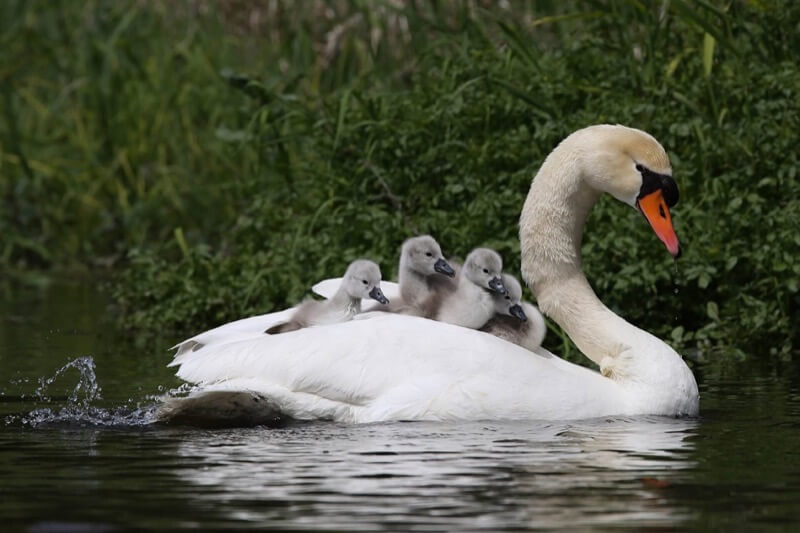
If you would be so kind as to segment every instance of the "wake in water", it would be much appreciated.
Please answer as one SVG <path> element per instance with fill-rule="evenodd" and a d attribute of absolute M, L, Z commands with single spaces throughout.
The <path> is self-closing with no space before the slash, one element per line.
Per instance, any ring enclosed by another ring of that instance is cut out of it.
<path fill-rule="evenodd" d="M 36 427 L 57 426 L 98 427 L 137 427 L 146 426 L 155 422 L 156 402 L 146 405 L 124 406 L 109 408 L 99 407 L 93 404 L 102 399 L 102 390 L 98 383 L 93 358 L 88 356 L 75 359 L 67 363 L 48 378 L 39 378 L 37 387 L 32 395 L 3 396 L 3 402 L 8 403 L 19 402 L 25 404 L 31 402 L 37 406 L 43 404 L 48 406 L 35 408 L 29 412 L 6 415 L 3 420 L 6 426 L 13 425 Z M 71 370 L 78 371 L 78 380 L 70 394 L 65 397 L 51 394 L 52 385 L 74 374 Z"/>
<path fill-rule="evenodd" d="M 128 405 L 101 408 L 98 404 L 102 399 L 102 390 L 98 382 L 93 358 L 88 356 L 71 360 L 56 371 L 52 376 L 38 379 L 36 388 L 32 394 L 8 395 L 0 390 L 0 401 L 6 405 L 18 403 L 21 408 L 19 413 L 0 415 L 5 425 L 37 428 L 48 427 L 97 427 L 122 429 L 160 424 L 215 428 L 265 425 L 276 426 L 286 424 L 285 420 L 248 395 L 233 393 L 196 397 L 188 396 L 193 389 L 188 383 L 162 394 L 147 396 L 144 402 L 129 400 Z M 68 395 L 51 393 L 56 385 L 73 376 L 76 371 L 79 379 Z M 17 380 L 10 383 L 14 385 L 26 384 L 29 380 Z"/>

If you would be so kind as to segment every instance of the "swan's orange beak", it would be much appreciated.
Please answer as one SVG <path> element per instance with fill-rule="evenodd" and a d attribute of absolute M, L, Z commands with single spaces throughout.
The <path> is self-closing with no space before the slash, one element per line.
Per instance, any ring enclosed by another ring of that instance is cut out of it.
<path fill-rule="evenodd" d="M 673 227 L 669 209 L 663 195 L 663 191 L 660 188 L 638 199 L 636 204 L 639 209 L 644 215 L 659 239 L 663 242 L 670 253 L 673 257 L 678 258 L 681 253 L 678 239 Z"/>

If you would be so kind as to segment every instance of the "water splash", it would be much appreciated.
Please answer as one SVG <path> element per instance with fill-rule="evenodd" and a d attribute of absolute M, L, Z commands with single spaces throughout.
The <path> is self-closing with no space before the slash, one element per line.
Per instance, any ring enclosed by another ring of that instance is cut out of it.
<path fill-rule="evenodd" d="M 138 403 L 109 408 L 104 408 L 93 404 L 102 399 L 101 390 L 97 379 L 93 357 L 87 356 L 75 359 L 67 363 L 48 378 L 38 378 L 38 386 L 31 397 L 20 395 L 20 400 L 32 400 L 37 404 L 59 404 L 66 401 L 66 405 L 50 407 L 38 407 L 26 413 L 6 416 L 4 420 L 6 425 L 19 425 L 33 427 L 62 426 L 73 427 L 139 427 L 151 424 L 155 419 L 156 403 L 149 403 L 145 405 Z M 77 370 L 79 374 L 78 380 L 68 397 L 51 394 L 51 387 L 64 376 L 72 374 L 71 369 Z"/>
<path fill-rule="evenodd" d="M 79 380 L 67 400 L 72 405 L 79 405 L 87 409 L 90 403 L 94 401 L 102 398 L 101 394 L 102 390 L 98 384 L 95 369 L 95 365 L 93 357 L 81 357 L 69 362 L 55 372 L 55 374 L 49 378 L 38 378 L 39 385 L 35 392 L 36 398 L 42 401 L 50 402 L 51 398 L 47 394 L 50 387 L 56 380 L 69 370 L 75 368 L 80 374 Z"/>

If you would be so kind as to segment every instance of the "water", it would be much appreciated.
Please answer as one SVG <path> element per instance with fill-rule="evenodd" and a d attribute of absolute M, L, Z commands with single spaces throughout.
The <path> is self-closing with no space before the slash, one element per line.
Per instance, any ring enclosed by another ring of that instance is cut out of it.
<path fill-rule="evenodd" d="M 128 529 L 204 529 L 383 530 L 422 531 L 623 528 L 700 529 L 750 528 L 792 530 L 800 518 L 800 377 L 794 367 L 767 364 L 755 355 L 748 364 L 725 365 L 712 358 L 696 371 L 701 389 L 701 416 L 695 420 L 648 417 L 602 419 L 572 422 L 392 423 L 352 426 L 330 423 L 293 423 L 281 428 L 239 428 L 220 430 L 159 426 L 152 423 L 156 397 L 181 384 L 165 366 L 175 334 L 165 332 L 160 340 L 121 338 L 105 321 L 107 303 L 91 286 L 59 283 L 41 291 L 6 287 L 0 306 L 0 514 L 5 531 L 110 531 Z"/>

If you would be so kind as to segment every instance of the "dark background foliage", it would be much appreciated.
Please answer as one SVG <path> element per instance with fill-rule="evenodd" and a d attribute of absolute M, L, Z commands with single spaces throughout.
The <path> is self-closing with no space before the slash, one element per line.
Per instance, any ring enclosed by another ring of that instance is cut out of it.
<path fill-rule="evenodd" d="M 614 310 L 695 358 L 764 356 L 791 360 L 798 347 L 800 185 L 797 178 L 800 119 L 800 8 L 796 2 L 635 2 L 604 0 L 577 2 L 362 2 L 332 1 L 294 2 L 3 2 L 0 6 L 0 88 L 4 118 L 0 123 L 1 269 L 15 279 L 29 279 L 32 268 L 107 273 L 121 323 L 135 331 L 200 330 L 231 319 L 280 308 L 301 298 L 315 280 L 341 275 L 349 260 L 366 256 L 380 262 L 386 278 L 394 276 L 399 246 L 407 236 L 425 232 L 435 235 L 448 255 L 462 256 L 479 244 L 494 247 L 503 254 L 508 271 L 519 273 L 518 215 L 531 180 L 545 155 L 570 131 L 595 123 L 620 123 L 648 130 L 668 149 L 682 197 L 673 214 L 685 255 L 674 264 L 639 213 L 608 198 L 601 201 L 590 216 L 584 241 L 585 268 L 600 297 Z M 546 344 L 568 355 L 575 350 L 553 325 Z"/>

